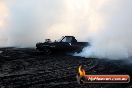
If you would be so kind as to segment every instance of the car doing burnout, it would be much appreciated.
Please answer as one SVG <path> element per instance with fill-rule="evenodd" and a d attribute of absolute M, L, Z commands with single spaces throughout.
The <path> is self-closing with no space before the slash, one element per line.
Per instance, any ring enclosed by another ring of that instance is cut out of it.
<path fill-rule="evenodd" d="M 89 45 L 89 43 L 87 42 L 78 42 L 75 38 L 74 36 L 63 36 L 59 41 L 51 42 L 51 40 L 50 39 L 46 39 L 44 43 L 37 43 L 36 45 L 36 49 L 40 51 L 42 51 L 46 54 L 49 54 L 59 52 L 78 52 L 82 51 L 83 48 Z"/>

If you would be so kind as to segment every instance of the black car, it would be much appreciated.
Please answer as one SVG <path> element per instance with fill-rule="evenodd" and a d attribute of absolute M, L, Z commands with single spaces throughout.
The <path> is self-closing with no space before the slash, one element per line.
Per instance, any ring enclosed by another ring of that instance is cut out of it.
<path fill-rule="evenodd" d="M 37 50 L 45 52 L 45 54 L 49 54 L 59 52 L 78 52 L 82 51 L 83 48 L 89 45 L 89 43 L 87 42 L 78 42 L 75 38 L 74 36 L 63 36 L 60 40 L 60 41 L 51 42 L 51 40 L 50 39 L 46 39 L 44 43 L 38 43 L 36 44 L 36 48 Z"/>

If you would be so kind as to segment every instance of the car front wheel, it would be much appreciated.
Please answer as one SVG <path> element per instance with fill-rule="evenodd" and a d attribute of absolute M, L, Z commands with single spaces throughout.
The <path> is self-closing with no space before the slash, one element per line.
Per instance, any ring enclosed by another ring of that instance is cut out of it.
<path fill-rule="evenodd" d="M 52 51 L 48 48 L 44 48 L 44 52 L 47 56 L 48 55 L 52 54 Z"/>

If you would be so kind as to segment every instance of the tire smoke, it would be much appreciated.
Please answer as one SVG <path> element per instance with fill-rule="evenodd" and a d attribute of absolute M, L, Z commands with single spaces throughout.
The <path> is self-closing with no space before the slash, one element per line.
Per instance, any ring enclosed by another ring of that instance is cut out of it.
<path fill-rule="evenodd" d="M 90 33 L 92 39 L 91 46 L 84 48 L 82 52 L 79 54 L 78 54 L 79 56 L 88 57 L 108 58 L 113 59 L 124 59 L 128 58 L 132 56 L 132 40 L 131 42 L 132 34 L 132 16 L 131 5 L 132 1 L 130 0 L 105 0 L 103 4 L 99 7 L 97 7 L 95 11 L 96 15 L 99 15 L 101 19 L 100 19 L 99 21 L 98 19 L 99 23 L 100 21 L 101 20 L 102 24 L 101 23 L 98 27 L 96 24 L 96 22 L 95 20 L 93 26 L 96 26 L 97 26 L 96 29 L 97 30 L 99 31 L 89 32 L 89 35 Z M 94 29 L 92 28 L 94 27 L 90 27 L 90 30 Z"/>
<path fill-rule="evenodd" d="M 45 38 L 50 38 L 54 40 L 59 38 L 62 36 L 67 35 L 71 35 L 75 36 L 78 40 L 79 41 L 88 41 L 88 43 L 90 39 L 91 46 L 84 48 L 82 52 L 78 54 L 77 55 L 85 57 L 90 57 L 111 58 L 115 59 L 122 58 L 127 58 L 131 56 L 132 54 L 132 40 L 131 42 L 132 34 L 132 13 L 131 9 L 132 5 L 131 6 L 132 1 L 130 0 L 29 0 L 31 1 L 25 0 L 1 0 L 0 3 L 0 45 L 1 47 L 5 46 L 26 47 L 34 47 L 37 41 L 38 42 L 43 42 Z"/>

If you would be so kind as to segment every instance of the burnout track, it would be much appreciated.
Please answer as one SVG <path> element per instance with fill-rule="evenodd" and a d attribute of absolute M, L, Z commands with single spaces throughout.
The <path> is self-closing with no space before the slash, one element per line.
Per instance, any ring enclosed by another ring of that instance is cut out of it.
<path fill-rule="evenodd" d="M 83 65 L 85 69 L 87 74 L 128 74 L 131 76 L 132 74 L 131 69 L 132 65 L 129 65 L 123 64 L 123 61 L 113 61 L 101 59 L 90 58 L 86 58 L 78 57 L 67 55 L 51 55 L 49 56 L 43 55 L 38 52 L 34 49 L 30 49 L 24 48 L 26 49 L 10 48 L 1 48 L 0 51 L 1 51 L 0 56 L 0 87 L 7 88 L 117 88 L 115 87 L 122 88 L 132 88 L 132 83 L 126 84 L 91 84 L 79 85 L 76 80 L 77 69 L 79 65 Z"/>

